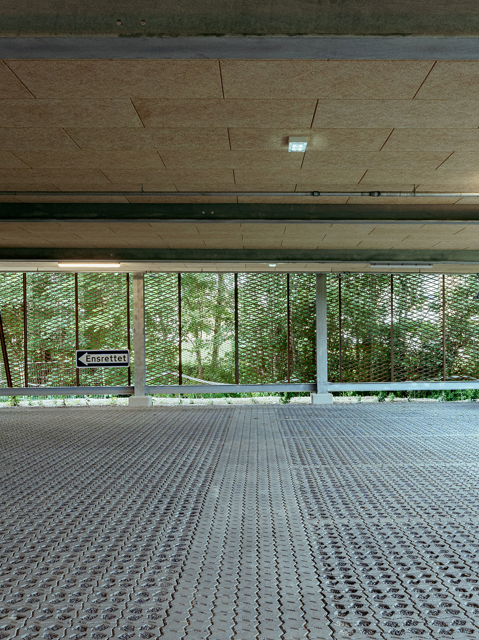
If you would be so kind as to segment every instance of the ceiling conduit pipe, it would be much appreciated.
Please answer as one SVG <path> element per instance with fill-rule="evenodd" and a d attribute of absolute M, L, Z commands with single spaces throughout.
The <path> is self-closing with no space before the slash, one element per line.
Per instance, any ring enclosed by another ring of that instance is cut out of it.
<path fill-rule="evenodd" d="M 253 192 L 241 191 L 219 192 L 190 192 L 140 191 L 0 191 L 0 196 L 63 196 L 80 196 L 139 197 L 179 197 L 183 196 L 224 197 L 360 197 L 419 198 L 423 197 L 444 198 L 454 198 L 479 197 L 479 192 L 419 192 L 415 191 L 409 192 L 395 191 L 345 192 L 312 191 L 302 192 Z"/>

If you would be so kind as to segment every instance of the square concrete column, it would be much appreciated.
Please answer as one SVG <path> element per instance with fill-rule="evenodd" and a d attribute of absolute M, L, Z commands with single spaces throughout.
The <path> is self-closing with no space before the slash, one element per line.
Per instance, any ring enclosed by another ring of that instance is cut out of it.
<path fill-rule="evenodd" d="M 316 364 L 317 372 L 317 392 L 310 395 L 312 404 L 333 404 L 333 395 L 328 392 L 327 333 L 327 278 L 326 274 L 316 274 L 316 344 L 317 360 Z"/>
<path fill-rule="evenodd" d="M 133 302 L 134 320 L 133 324 L 134 334 L 134 396 L 130 397 L 129 402 L 129 407 L 146 407 L 151 406 L 151 397 L 146 395 L 146 367 L 145 344 L 145 318 L 144 295 L 144 273 L 135 273 L 133 276 Z"/>

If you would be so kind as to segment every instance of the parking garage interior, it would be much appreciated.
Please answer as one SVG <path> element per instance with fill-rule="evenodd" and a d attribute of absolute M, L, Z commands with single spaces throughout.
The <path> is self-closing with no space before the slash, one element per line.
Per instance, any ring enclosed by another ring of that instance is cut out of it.
<path fill-rule="evenodd" d="M 479 635 L 478 494 L 479 302 L 479 24 L 472 1 L 387 4 L 366 0 L 277 3 L 212 1 L 200 7 L 189 0 L 129 3 L 3 0 L 0 15 L 0 639 L 331 640 L 377 638 L 461 638 Z M 72 406 L 74 398 L 109 398 L 104 406 Z M 379 401 L 402 395 L 402 402 L 360 402 L 365 394 Z M 217 397 L 251 402 L 217 405 Z M 192 406 L 191 397 L 202 398 L 208 406 Z M 158 402 L 177 397 L 179 405 Z"/>

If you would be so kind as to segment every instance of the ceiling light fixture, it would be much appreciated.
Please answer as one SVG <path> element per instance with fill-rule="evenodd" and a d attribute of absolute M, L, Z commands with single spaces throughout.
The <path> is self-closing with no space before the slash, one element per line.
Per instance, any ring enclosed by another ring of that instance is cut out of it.
<path fill-rule="evenodd" d="M 288 152 L 300 152 L 304 153 L 306 151 L 307 143 L 307 137 L 296 137 L 290 136 L 288 140 Z"/>
<path fill-rule="evenodd" d="M 433 268 L 434 264 L 430 263 L 381 263 L 370 263 L 370 267 L 373 268 L 419 268 L 423 269 L 424 268 L 428 269 L 429 268 Z"/>
<path fill-rule="evenodd" d="M 107 268 L 109 269 L 114 268 L 118 268 L 121 266 L 119 262 L 113 263 L 91 262 L 58 262 L 58 267 L 61 268 Z"/>

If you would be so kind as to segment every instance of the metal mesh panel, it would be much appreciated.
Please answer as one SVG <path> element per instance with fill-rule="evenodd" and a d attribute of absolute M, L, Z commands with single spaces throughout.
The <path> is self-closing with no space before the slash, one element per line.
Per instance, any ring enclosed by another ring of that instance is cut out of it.
<path fill-rule="evenodd" d="M 298 274 L 289 274 L 289 287 L 290 331 L 289 347 L 290 377 L 290 382 L 314 382 L 316 378 L 316 342 L 315 333 L 316 311 L 316 278 L 314 274 Z"/>
<path fill-rule="evenodd" d="M 0 312 L 2 320 L 11 377 L 13 386 L 24 386 L 24 347 L 23 324 L 23 273 L 0 273 Z M 0 387 L 8 387 L 5 365 L 3 361 L 2 351 L 0 348 Z"/>
<path fill-rule="evenodd" d="M 394 307 L 394 371 L 393 380 L 398 381 L 427 380 L 443 380 L 443 336 L 442 331 L 443 311 L 442 307 L 443 293 L 443 276 L 434 274 L 404 274 L 392 276 L 394 295 L 393 301 Z"/>
<path fill-rule="evenodd" d="M 230 383 L 314 382 L 315 378 L 315 276 L 311 274 L 239 274 L 227 274 L 198 273 L 194 274 L 149 274 L 145 278 L 147 384 L 178 384 L 184 375 L 184 384 L 196 383 L 194 379 Z M 330 274 L 328 278 L 328 358 L 329 380 L 346 382 L 479 379 L 479 301 L 475 300 L 478 284 L 476 275 L 384 274 Z M 13 386 L 24 386 L 27 367 L 29 386 L 71 386 L 76 384 L 74 354 L 76 345 L 75 302 L 75 275 L 60 273 L 32 273 L 25 276 L 27 308 L 27 364 L 24 357 L 23 274 L 2 273 L 0 277 L 0 304 Z M 78 274 L 78 339 L 80 348 L 128 348 L 127 278 L 125 274 L 89 274 Z M 80 372 L 78 381 L 83 385 L 123 385 L 128 383 L 128 369 L 99 369 Z M 5 368 L 0 350 L 0 385 L 7 386 Z M 130 286 L 130 328 L 133 314 L 132 290 Z"/>
<path fill-rule="evenodd" d="M 341 277 L 341 356 L 342 364 L 340 373 L 343 382 L 378 382 L 390 380 L 391 367 L 390 348 L 391 333 L 390 329 L 391 311 L 390 276 L 379 274 L 346 274 Z"/>
<path fill-rule="evenodd" d="M 239 288 L 239 359 L 240 383 L 268 383 L 283 382 L 287 380 L 287 283 L 286 274 L 239 274 L 238 280 Z"/>
<path fill-rule="evenodd" d="M 196 384 L 200 380 L 234 384 L 235 377 L 234 274 L 218 273 L 184 273 L 181 277 L 182 343 L 182 371 L 184 384 Z"/>
<path fill-rule="evenodd" d="M 145 275 L 145 314 L 146 366 L 147 384 L 151 385 L 174 384 L 179 384 L 179 367 L 180 351 L 179 328 L 179 301 L 178 274 L 170 273 L 160 273 Z"/>
<path fill-rule="evenodd" d="M 340 374 L 342 370 L 341 353 L 340 313 L 341 307 L 340 301 L 341 283 L 341 274 L 327 274 L 327 322 L 328 344 L 328 380 L 332 382 L 342 382 L 342 378 Z"/>
<path fill-rule="evenodd" d="M 102 273 L 79 273 L 78 278 L 78 345 L 80 349 L 126 349 L 128 344 L 127 287 L 126 274 Z M 112 368 L 100 367 L 79 370 L 79 385 L 92 386 L 126 385 L 128 381 L 128 368 Z"/>
<path fill-rule="evenodd" d="M 28 273 L 27 278 L 27 323 L 28 379 L 29 386 L 68 386 L 75 385 L 75 291 L 73 274 L 61 273 Z"/>
<path fill-rule="evenodd" d="M 452 380 L 479 379 L 479 300 L 474 298 L 478 292 L 478 277 L 475 273 L 470 275 L 461 275 L 445 276 L 445 334 L 446 356 L 446 380 Z"/>

